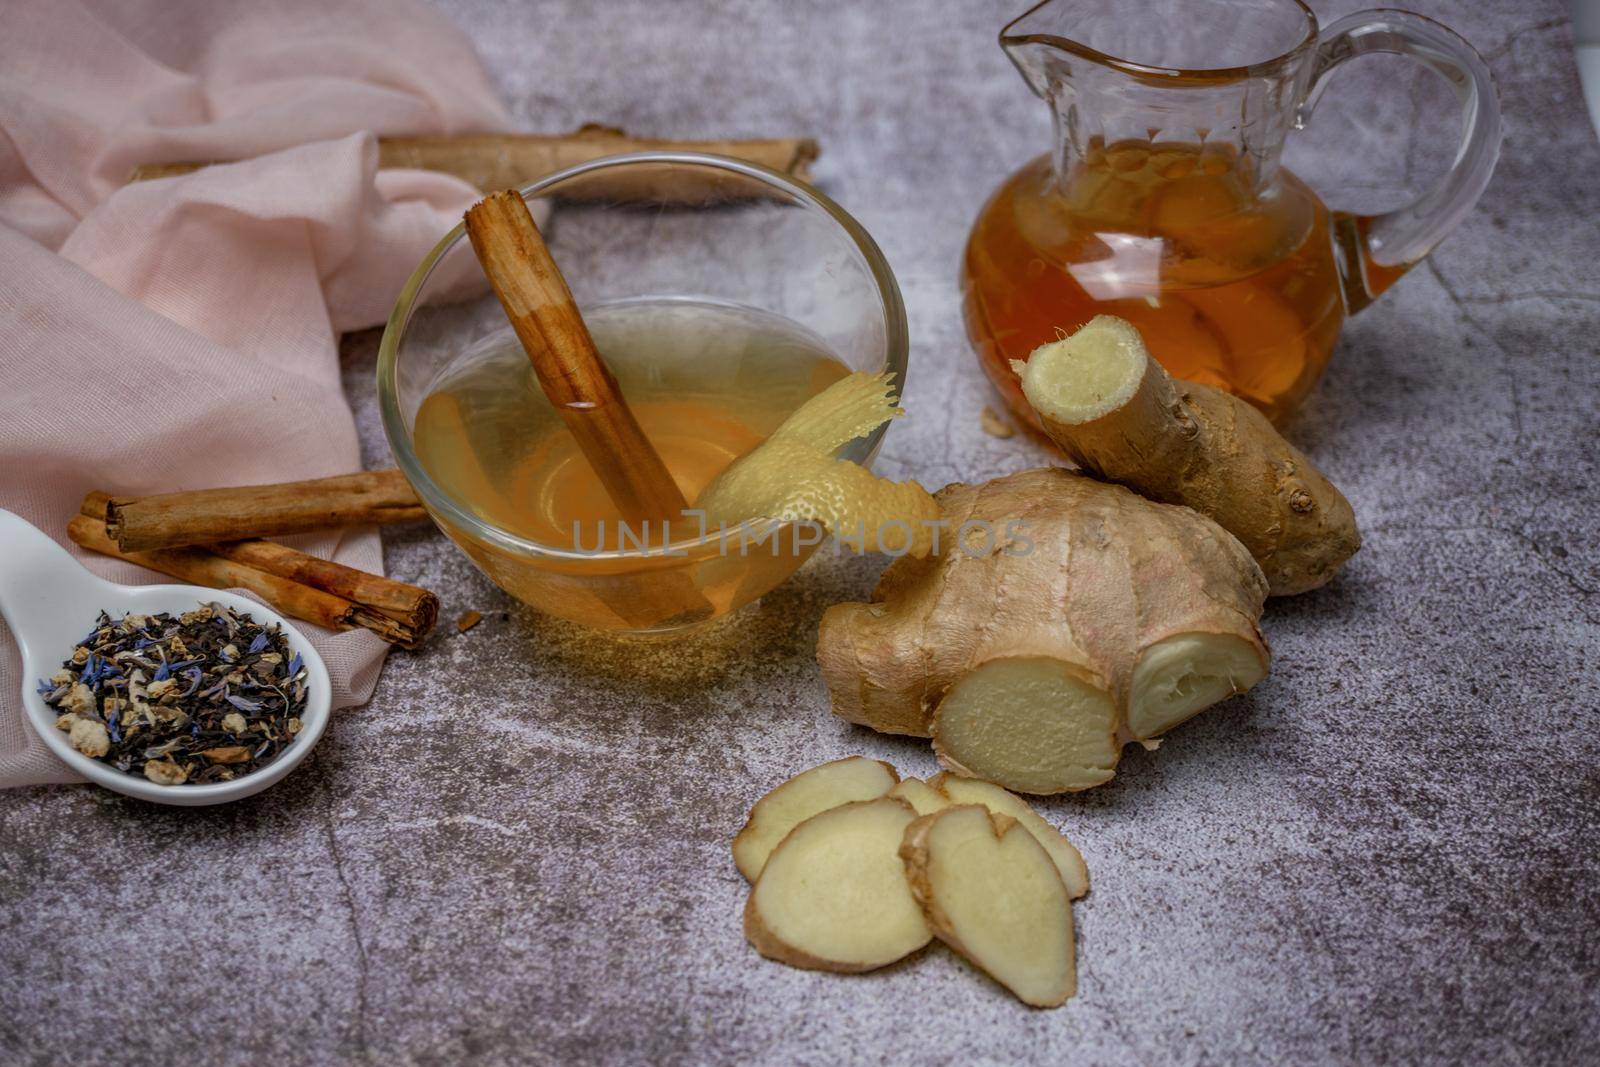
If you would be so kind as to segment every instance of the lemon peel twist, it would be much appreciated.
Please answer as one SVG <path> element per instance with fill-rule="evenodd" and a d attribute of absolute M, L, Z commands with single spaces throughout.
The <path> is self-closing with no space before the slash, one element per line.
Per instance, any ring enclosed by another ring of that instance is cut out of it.
<path fill-rule="evenodd" d="M 875 476 L 859 464 L 836 457 L 839 448 L 905 413 L 897 406 L 891 371 L 877 374 L 858 372 L 841 379 L 802 405 L 764 442 L 732 464 L 707 486 L 695 503 L 711 523 L 735 524 L 754 518 L 818 523 L 856 550 L 925 556 L 931 550 L 940 510 L 933 497 L 915 481 L 895 482 Z"/>

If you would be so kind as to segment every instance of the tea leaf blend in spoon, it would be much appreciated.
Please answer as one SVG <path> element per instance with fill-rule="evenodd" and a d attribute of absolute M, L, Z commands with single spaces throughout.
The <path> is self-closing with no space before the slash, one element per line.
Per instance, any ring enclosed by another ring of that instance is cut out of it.
<path fill-rule="evenodd" d="M 94 626 L 52 677 L 37 684 L 46 703 L 62 712 L 56 724 L 80 753 L 161 785 L 198 784 L 236 779 L 269 764 L 296 739 L 306 705 L 307 672 L 300 655 L 291 650 L 278 624 L 263 628 L 252 616 L 212 603 L 177 616 L 129 614 L 115 621 L 102 611 Z"/>

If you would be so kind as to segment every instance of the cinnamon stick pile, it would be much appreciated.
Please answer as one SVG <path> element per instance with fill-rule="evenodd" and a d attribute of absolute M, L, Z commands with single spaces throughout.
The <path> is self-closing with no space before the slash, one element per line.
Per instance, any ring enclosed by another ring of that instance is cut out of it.
<path fill-rule="evenodd" d="M 301 482 L 174 493 L 138 498 L 117 497 L 101 492 L 89 493 L 67 528 L 70 539 L 86 549 L 141 565 L 189 583 L 214 588 L 241 588 L 256 594 L 284 614 L 336 630 L 366 628 L 392 644 L 414 648 L 437 622 L 438 597 L 425 589 L 318 558 L 260 538 L 341 526 L 417 520 L 426 514 L 398 470 L 383 470 Z"/>

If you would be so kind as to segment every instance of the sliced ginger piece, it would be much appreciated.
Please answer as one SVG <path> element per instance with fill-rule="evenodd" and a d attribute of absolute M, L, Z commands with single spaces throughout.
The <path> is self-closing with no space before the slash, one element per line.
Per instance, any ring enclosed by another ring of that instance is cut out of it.
<path fill-rule="evenodd" d="M 1361 545 L 1353 511 L 1345 497 L 1250 404 L 1226 392 L 1197 382 L 1175 382 L 1149 353 L 1137 328 L 1121 318 L 1097 316 L 1069 337 L 1037 348 L 1019 371 L 1025 396 L 1040 416 L 1046 432 L 1076 464 L 1098 477 L 1128 486 L 1153 501 L 1190 506 L 1235 536 L 1261 566 L 1273 596 L 1312 590 L 1327 582 Z"/>
<path fill-rule="evenodd" d="M 1058 829 L 1043 818 L 1025 800 L 990 782 L 942 773 L 933 778 L 927 785 L 943 794 L 946 806 L 980 804 L 993 814 L 1014 818 L 1034 837 L 1051 857 L 1072 900 L 1087 895 L 1090 887 L 1089 872 L 1080 852 Z M 928 814 L 918 807 L 919 814 Z"/>
<path fill-rule="evenodd" d="M 961 775 L 997 783 L 1007 789 L 1030 794 L 1050 794 L 1084 790 L 1112 779 L 1120 753 L 1117 707 L 1110 694 L 1078 665 L 1044 655 L 994 658 L 974 668 L 951 687 L 936 709 L 933 727 L 934 746 L 942 764 Z"/>
<path fill-rule="evenodd" d="M 931 814 L 946 807 L 950 806 L 951 800 L 946 794 L 933 785 L 916 778 L 908 778 L 900 781 L 887 795 L 902 799 L 910 804 L 919 816 Z"/>
<path fill-rule="evenodd" d="M 917 817 L 910 805 L 898 798 L 884 797 L 841 805 L 812 816 L 794 828 L 773 851 L 749 895 L 743 918 L 746 939 L 764 956 L 801 968 L 850 973 L 867 971 L 890 964 L 926 945 L 933 936 L 911 891 L 898 852 L 907 829 Z"/>
<path fill-rule="evenodd" d="M 783 522 L 816 522 L 859 551 L 877 551 L 924 556 L 930 551 L 939 508 L 932 496 L 915 481 L 895 482 L 877 477 L 863 467 L 834 455 L 842 446 L 903 413 L 895 404 L 891 373 L 873 374 L 858 372 L 839 380 L 801 406 L 768 439 L 732 464 L 707 486 L 695 503 L 709 522 L 732 526 L 758 516 Z"/>
<path fill-rule="evenodd" d="M 1133 669 L 1126 720 L 1127 729 L 1135 739 L 1145 740 L 1159 735 L 1219 701 L 1246 691 L 1266 676 L 1269 664 L 1262 644 L 1228 633 L 1181 633 L 1157 641 L 1142 652 Z"/>
<path fill-rule="evenodd" d="M 889 793 L 899 781 L 896 770 L 885 762 L 854 756 L 819 765 L 790 778 L 760 798 L 752 808 L 746 824 L 733 839 L 732 849 L 736 866 L 748 881 L 755 882 L 774 849 L 798 825 L 815 814 L 850 802 L 875 799 Z"/>
<path fill-rule="evenodd" d="M 993 814 L 981 805 L 958 805 L 918 819 L 909 827 L 900 851 L 911 890 L 935 935 L 1026 1003 L 1038 1007 L 1058 1007 L 1076 992 L 1075 939 L 1069 892 L 1048 852 L 1022 824 L 1009 816 Z"/>

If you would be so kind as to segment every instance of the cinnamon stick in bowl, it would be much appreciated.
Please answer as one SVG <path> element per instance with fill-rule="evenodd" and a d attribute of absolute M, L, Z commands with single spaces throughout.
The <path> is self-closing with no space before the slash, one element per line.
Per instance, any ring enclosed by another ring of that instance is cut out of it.
<path fill-rule="evenodd" d="M 465 215 L 465 229 L 473 248 L 535 370 L 540 386 L 570 431 L 614 504 L 629 522 L 677 519 L 689 506 L 655 448 L 643 432 L 622 395 L 616 379 L 601 358 L 564 279 L 551 256 L 520 192 L 495 192 L 473 206 Z"/>
<path fill-rule="evenodd" d="M 474 251 L 532 365 L 543 392 L 562 419 L 614 506 L 628 523 L 669 522 L 681 518 L 690 507 L 667 466 L 639 424 L 593 340 L 570 291 L 519 191 L 508 190 L 490 194 L 467 211 L 463 224 Z M 643 618 L 647 626 L 678 625 L 711 617 L 715 610 L 686 572 L 665 569 L 639 587 L 639 603 L 626 605 L 620 613 L 626 618 Z"/>

